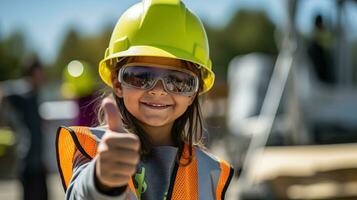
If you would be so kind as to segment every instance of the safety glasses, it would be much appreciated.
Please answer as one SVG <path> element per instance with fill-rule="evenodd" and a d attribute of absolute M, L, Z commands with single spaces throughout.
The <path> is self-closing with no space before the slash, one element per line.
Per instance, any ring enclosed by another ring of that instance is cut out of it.
<path fill-rule="evenodd" d="M 151 90 L 157 84 L 158 80 L 162 81 L 165 91 L 168 92 L 179 95 L 188 96 L 192 96 L 198 91 L 199 87 L 199 80 L 196 74 L 188 70 L 180 69 L 170 66 L 156 65 L 144 63 L 130 63 L 123 66 L 119 71 L 118 78 L 120 83 L 125 87 L 129 88 L 133 88 L 145 90 Z"/>

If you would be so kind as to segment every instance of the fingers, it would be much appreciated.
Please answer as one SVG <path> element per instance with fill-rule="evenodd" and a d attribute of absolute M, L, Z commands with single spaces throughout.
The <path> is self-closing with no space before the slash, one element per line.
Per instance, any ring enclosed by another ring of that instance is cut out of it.
<path fill-rule="evenodd" d="M 108 125 L 109 130 L 115 131 L 119 131 L 121 128 L 122 127 L 121 118 L 119 111 L 115 103 L 112 99 L 108 98 L 104 98 L 102 102 L 102 106 L 104 111 L 105 117 L 105 119 Z"/>
<path fill-rule="evenodd" d="M 117 134 L 114 136 L 108 137 L 104 139 L 98 147 L 98 151 L 104 159 L 113 160 L 119 160 L 123 161 L 128 160 L 132 163 L 136 163 L 137 160 L 139 160 L 139 155 L 140 143 L 136 136 L 132 134 Z"/>
<path fill-rule="evenodd" d="M 104 138 L 106 143 L 109 147 L 109 148 L 113 148 L 130 149 L 135 151 L 139 151 L 140 147 L 140 141 L 138 137 L 136 135 L 132 134 L 118 134 L 115 132 L 108 131 L 106 137 Z"/>
<path fill-rule="evenodd" d="M 116 175 L 127 176 L 130 178 L 136 171 L 136 165 L 123 163 L 117 162 L 119 163 L 111 163 L 112 166 L 111 167 L 113 170 L 111 172 L 112 175 Z"/>
<path fill-rule="evenodd" d="M 121 149 L 118 149 L 110 151 L 104 152 L 103 152 L 100 158 L 102 162 L 108 162 L 104 164 L 108 164 L 113 165 L 111 164 L 116 163 L 118 166 L 122 164 L 132 165 L 136 165 L 135 166 L 139 163 L 140 157 L 138 153 L 132 150 Z M 112 168 L 114 166 L 110 166 L 111 170 Z"/>

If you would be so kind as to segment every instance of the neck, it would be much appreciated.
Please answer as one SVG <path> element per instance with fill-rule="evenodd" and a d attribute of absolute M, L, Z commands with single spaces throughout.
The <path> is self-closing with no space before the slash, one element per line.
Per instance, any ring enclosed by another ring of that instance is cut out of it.
<path fill-rule="evenodd" d="M 174 143 L 171 136 L 171 131 L 173 124 L 169 124 L 171 125 L 168 125 L 160 127 L 156 127 L 145 125 L 142 126 L 145 132 L 150 135 L 151 140 L 155 146 L 174 146 Z"/>

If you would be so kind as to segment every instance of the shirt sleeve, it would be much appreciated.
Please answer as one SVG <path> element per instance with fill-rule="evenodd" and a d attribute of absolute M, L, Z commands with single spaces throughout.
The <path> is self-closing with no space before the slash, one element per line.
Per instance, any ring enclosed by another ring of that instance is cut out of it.
<path fill-rule="evenodd" d="M 68 188 L 67 189 L 65 197 L 66 200 L 76 200 L 80 199 L 93 200 L 123 200 L 127 199 L 127 193 L 123 192 L 118 195 L 109 195 L 101 193 L 96 187 L 94 182 L 95 176 L 95 163 L 96 159 L 91 160 L 82 155 L 78 151 L 74 157 L 73 166 L 73 175 Z"/>

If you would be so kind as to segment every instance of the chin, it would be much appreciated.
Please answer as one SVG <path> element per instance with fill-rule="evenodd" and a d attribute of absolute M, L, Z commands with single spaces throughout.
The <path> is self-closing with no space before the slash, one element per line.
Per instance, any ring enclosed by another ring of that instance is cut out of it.
<path fill-rule="evenodd" d="M 160 121 L 156 122 L 145 122 L 145 125 L 152 127 L 162 127 L 168 124 L 166 123 L 161 122 L 163 121 Z"/>
<path fill-rule="evenodd" d="M 166 120 L 160 119 L 153 119 L 149 120 L 142 120 L 143 124 L 147 125 L 145 126 L 156 127 L 163 127 L 173 123 L 174 122 L 170 122 Z"/>

